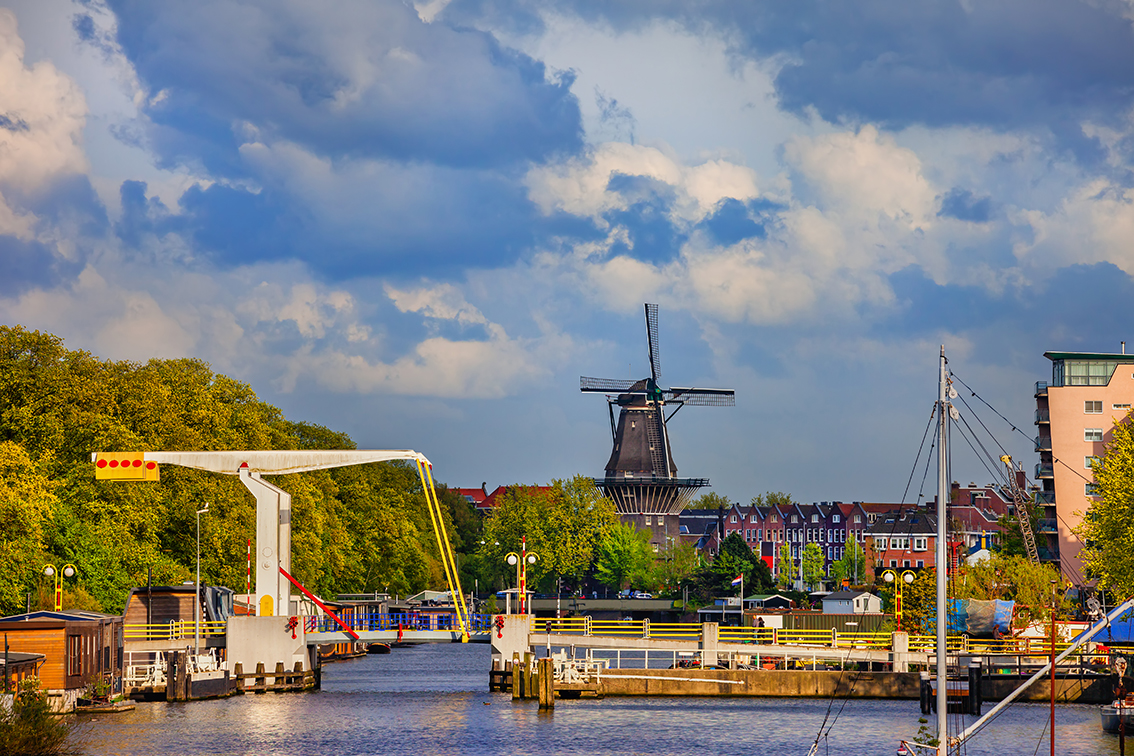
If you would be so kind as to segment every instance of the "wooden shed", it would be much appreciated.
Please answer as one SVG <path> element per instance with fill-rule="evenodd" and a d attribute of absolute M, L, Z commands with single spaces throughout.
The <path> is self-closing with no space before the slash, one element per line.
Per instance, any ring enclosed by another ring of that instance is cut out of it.
<path fill-rule="evenodd" d="M 94 612 L 71 610 L 64 612 L 42 611 L 0 618 L 0 634 L 6 635 L 10 650 L 23 653 L 41 654 L 45 657 L 38 669 L 43 688 L 50 691 L 80 690 L 101 677 L 106 676 L 120 682 L 122 671 L 122 649 L 123 637 L 121 617 Z"/>

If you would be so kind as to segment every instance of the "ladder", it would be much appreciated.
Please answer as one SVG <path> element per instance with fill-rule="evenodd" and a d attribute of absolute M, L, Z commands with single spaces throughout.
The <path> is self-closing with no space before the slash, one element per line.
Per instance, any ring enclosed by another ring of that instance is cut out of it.
<path fill-rule="evenodd" d="M 665 446 L 665 438 L 662 413 L 662 408 L 655 405 L 653 410 L 654 416 L 647 419 L 646 426 L 647 438 L 650 448 L 653 475 L 657 477 L 668 478 L 670 474 Z"/>
<path fill-rule="evenodd" d="M 1028 500 L 1024 491 L 1019 486 L 1016 475 L 1016 470 L 1009 455 L 1001 455 L 1000 460 L 1008 467 L 1008 487 L 1014 501 L 1016 514 L 1028 558 L 1034 565 L 1039 563 L 1038 553 L 1031 524 L 1028 506 Z"/>

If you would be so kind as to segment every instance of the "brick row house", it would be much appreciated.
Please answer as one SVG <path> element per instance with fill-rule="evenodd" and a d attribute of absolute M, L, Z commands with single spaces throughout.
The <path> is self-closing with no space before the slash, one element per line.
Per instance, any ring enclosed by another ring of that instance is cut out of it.
<path fill-rule="evenodd" d="M 862 502 L 821 502 L 812 504 L 794 504 L 786 506 L 746 506 L 735 504 L 724 512 L 722 528 L 724 538 L 736 532 L 768 566 L 775 575 L 780 565 L 782 545 L 786 542 L 790 547 L 793 570 L 798 570 L 802 552 L 808 543 L 816 543 L 824 555 L 824 573 L 830 577 L 832 564 L 843 557 L 848 538 L 853 538 L 864 547 L 871 516 Z M 720 539 L 713 537 L 706 540 L 705 546 L 710 553 L 716 553 Z"/>

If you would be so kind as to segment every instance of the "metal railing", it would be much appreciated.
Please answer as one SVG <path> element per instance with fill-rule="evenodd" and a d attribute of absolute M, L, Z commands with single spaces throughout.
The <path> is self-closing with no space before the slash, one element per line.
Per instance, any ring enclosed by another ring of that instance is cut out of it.
<path fill-rule="evenodd" d="M 1053 465 L 1037 464 L 1035 468 L 1035 478 L 1054 478 Z"/>
<path fill-rule="evenodd" d="M 722 626 L 718 628 L 718 641 L 727 643 L 880 650 L 892 649 L 893 634 L 889 632 L 863 632 L 832 629 L 793 629 Z M 532 617 L 530 632 L 603 637 L 626 637 L 663 640 L 696 640 L 701 637 L 702 625 L 698 623 L 652 623 L 648 620 L 595 620 L 589 617 L 554 619 Z M 1045 638 L 975 639 L 965 635 L 949 635 L 947 639 L 947 652 L 953 653 L 1000 654 L 1025 657 L 1050 655 L 1050 644 Z M 933 635 L 909 635 L 908 651 L 934 653 L 936 640 Z M 1056 643 L 1056 652 L 1067 649 L 1069 643 Z"/>
<path fill-rule="evenodd" d="M 339 614 L 339 619 L 352 630 L 356 632 L 377 631 L 423 631 L 460 632 L 459 622 L 455 613 L 386 613 L 355 612 Z M 306 632 L 342 632 L 342 627 L 327 615 L 308 615 L 303 617 L 303 624 Z M 486 633 L 490 631 L 494 619 L 494 615 L 482 614 L 474 614 L 469 617 L 469 633 Z"/>
<path fill-rule="evenodd" d="M 1034 450 L 1038 452 L 1041 451 L 1050 451 L 1052 442 L 1050 436 L 1045 436 L 1042 435 L 1035 437 L 1034 442 L 1035 446 Z"/>
<path fill-rule="evenodd" d="M 136 624 L 124 624 L 124 639 L 137 641 L 178 640 L 195 637 L 197 624 L 191 620 L 172 620 L 166 623 Z M 223 621 L 201 621 L 199 624 L 201 637 L 220 636 L 226 633 L 227 623 Z"/>
<path fill-rule="evenodd" d="M 1050 422 L 1050 410 L 1045 408 L 1035 410 L 1035 417 L 1034 424 L 1045 423 Z"/>
<path fill-rule="evenodd" d="M 1034 396 L 1045 396 L 1048 394 L 1048 390 L 1049 384 L 1045 381 L 1037 381 L 1035 384 Z"/>

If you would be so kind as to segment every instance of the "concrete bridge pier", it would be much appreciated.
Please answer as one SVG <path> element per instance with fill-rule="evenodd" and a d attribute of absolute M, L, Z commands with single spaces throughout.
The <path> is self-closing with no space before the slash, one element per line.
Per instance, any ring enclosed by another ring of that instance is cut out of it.
<path fill-rule="evenodd" d="M 909 638 L 908 633 L 899 631 L 892 634 L 892 649 L 891 658 L 893 666 L 891 671 L 900 673 L 908 672 L 909 654 Z"/>
<path fill-rule="evenodd" d="M 495 616 L 491 632 L 491 655 L 493 668 L 503 670 L 505 661 L 509 661 L 513 659 L 514 654 L 519 654 L 521 658 L 530 651 L 529 634 L 531 623 L 531 616 L 524 614 L 505 614 Z"/>
<path fill-rule="evenodd" d="M 716 666 L 718 659 L 717 653 L 719 638 L 719 623 L 713 622 L 702 623 L 702 631 L 699 646 L 701 653 L 702 666 Z"/>

